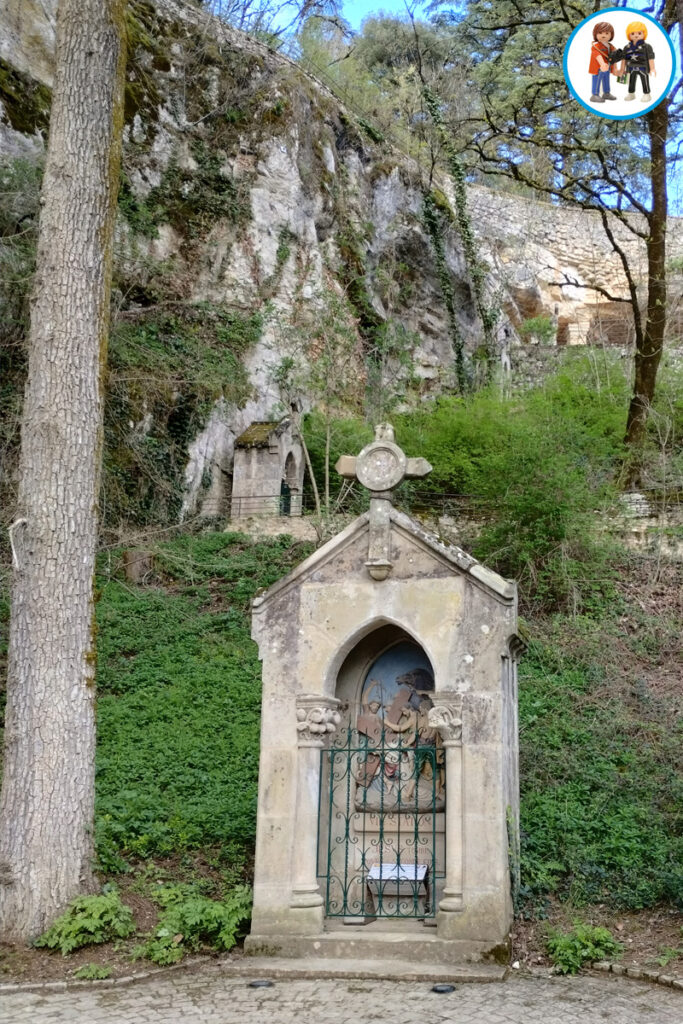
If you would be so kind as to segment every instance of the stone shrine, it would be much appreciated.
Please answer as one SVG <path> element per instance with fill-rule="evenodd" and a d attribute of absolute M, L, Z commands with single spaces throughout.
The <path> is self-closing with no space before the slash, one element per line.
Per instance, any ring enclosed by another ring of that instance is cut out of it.
<path fill-rule="evenodd" d="M 518 849 L 517 657 L 523 647 L 517 635 L 517 588 L 457 547 L 445 545 L 393 505 L 392 490 L 406 477 L 422 477 L 432 469 L 424 458 L 408 458 L 395 443 L 392 426 L 383 423 L 372 442 L 356 457 L 342 456 L 336 467 L 343 476 L 354 477 L 370 491 L 370 509 L 253 602 L 253 630 L 263 665 L 262 721 L 253 918 L 246 950 L 284 956 L 386 957 L 447 963 L 498 956 L 507 948 L 512 920 L 509 851 Z"/>
<path fill-rule="evenodd" d="M 304 459 L 302 446 L 295 434 L 292 422 L 288 417 L 279 422 L 260 421 L 252 423 L 235 441 L 232 481 L 231 518 L 280 515 L 299 516 L 302 512 L 302 494 L 304 470 Z"/>

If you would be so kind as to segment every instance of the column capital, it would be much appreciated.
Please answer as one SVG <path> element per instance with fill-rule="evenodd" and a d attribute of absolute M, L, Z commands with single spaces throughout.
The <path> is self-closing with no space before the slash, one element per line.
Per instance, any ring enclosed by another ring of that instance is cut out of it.
<path fill-rule="evenodd" d="M 295 699 L 296 705 L 296 717 L 297 739 L 298 747 L 312 747 L 323 748 L 326 739 L 336 730 L 342 718 L 337 710 L 340 703 L 339 699 L 313 694 L 298 694 Z"/>
<path fill-rule="evenodd" d="M 445 747 L 462 745 L 462 693 L 444 691 L 440 693 L 435 693 L 433 699 L 434 703 L 429 712 L 429 725 L 438 730 L 440 734 Z"/>

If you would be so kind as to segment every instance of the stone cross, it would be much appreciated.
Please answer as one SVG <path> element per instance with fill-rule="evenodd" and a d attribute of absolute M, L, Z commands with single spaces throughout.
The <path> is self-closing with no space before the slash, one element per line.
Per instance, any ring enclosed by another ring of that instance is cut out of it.
<path fill-rule="evenodd" d="M 390 558 L 391 548 L 390 510 L 393 503 L 393 490 L 406 478 L 417 478 L 426 476 L 433 468 L 425 458 L 408 458 L 394 440 L 394 429 L 389 423 L 378 424 L 375 430 L 375 439 L 356 456 L 341 456 L 336 465 L 336 471 L 343 477 L 356 479 L 370 491 L 369 534 L 369 551 L 366 563 L 370 576 L 377 581 L 386 579 L 392 567 Z"/>

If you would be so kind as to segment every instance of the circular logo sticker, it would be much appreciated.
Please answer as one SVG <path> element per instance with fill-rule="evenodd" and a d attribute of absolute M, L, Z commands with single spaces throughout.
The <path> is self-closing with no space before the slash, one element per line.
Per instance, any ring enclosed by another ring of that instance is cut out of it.
<path fill-rule="evenodd" d="M 581 21 L 571 34 L 564 51 L 563 66 L 565 79 L 574 98 L 586 109 L 602 117 L 614 120 L 623 120 L 639 116 L 654 108 L 666 95 L 673 82 L 675 71 L 675 51 L 669 35 L 656 20 L 640 11 L 628 8 L 613 7 L 603 9 Z"/>

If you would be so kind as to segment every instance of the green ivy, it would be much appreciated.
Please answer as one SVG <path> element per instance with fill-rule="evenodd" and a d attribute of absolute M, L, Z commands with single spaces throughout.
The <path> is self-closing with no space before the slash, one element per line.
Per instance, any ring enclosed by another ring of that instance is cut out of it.
<path fill-rule="evenodd" d="M 423 195 L 423 220 L 434 251 L 439 282 L 446 307 L 454 355 L 454 366 L 458 389 L 462 395 L 468 390 L 469 384 L 464 362 L 464 343 L 458 321 L 454 288 L 446 260 L 444 235 L 439 211 L 440 207 L 432 193 L 428 192 Z"/>
<path fill-rule="evenodd" d="M 342 260 L 341 277 L 349 300 L 358 319 L 358 331 L 368 347 L 372 347 L 376 333 L 382 325 L 382 319 L 374 308 L 367 285 L 367 270 L 366 259 L 367 241 L 361 229 L 349 221 L 341 227 L 336 236 L 336 240 Z"/>
<path fill-rule="evenodd" d="M 31 136 L 39 132 L 46 133 L 48 129 L 51 103 L 51 90 L 28 75 L 23 74 L 5 61 L 0 59 L 0 98 L 5 116 L 14 130 L 23 134 Z"/>
<path fill-rule="evenodd" d="M 385 135 L 369 121 L 359 116 L 358 121 L 359 126 L 370 139 L 377 144 L 385 142 Z"/>
<path fill-rule="evenodd" d="M 485 264 L 479 259 L 476 249 L 476 243 L 467 206 L 467 194 L 464 170 L 442 116 L 439 100 L 429 86 L 425 84 L 423 90 L 425 103 L 436 129 L 439 140 L 446 154 L 448 168 L 454 187 L 456 211 L 456 221 L 462 242 L 466 264 L 472 284 L 476 307 L 482 324 L 489 375 L 491 369 L 495 342 L 494 333 L 499 315 L 498 308 L 488 304 L 485 295 L 487 272 Z"/>
<path fill-rule="evenodd" d="M 124 520 L 141 524 L 177 519 L 182 499 L 189 442 L 201 431 L 217 399 L 240 407 L 250 393 L 250 384 L 242 357 L 260 338 L 262 323 L 260 314 L 245 315 L 232 309 L 207 304 L 179 306 L 141 312 L 132 318 L 120 319 L 111 335 L 109 376 L 105 412 L 105 447 L 101 506 L 105 523 L 113 524 Z"/>
<path fill-rule="evenodd" d="M 155 548 L 154 586 L 132 587 L 123 580 L 118 552 L 101 556 L 98 575 L 98 738 L 96 792 L 96 845 L 100 863 L 109 871 L 123 870 L 130 858 L 161 856 L 212 846 L 251 852 L 255 830 L 260 698 L 260 668 L 257 648 L 250 636 L 249 603 L 258 589 L 273 583 L 311 551 L 308 545 L 293 545 L 288 537 L 256 544 L 236 534 L 212 533 L 198 536 L 183 535 Z"/>
<path fill-rule="evenodd" d="M 192 240 L 204 238 L 219 219 L 225 219 L 234 225 L 249 221 L 251 210 L 248 195 L 224 169 L 224 160 L 220 154 L 209 149 L 203 141 L 197 139 L 191 146 L 195 167 L 181 167 L 176 159 L 172 160 L 164 171 L 159 185 L 153 187 L 145 198 L 135 196 L 127 179 L 123 177 L 119 195 L 119 208 L 133 230 L 151 238 L 156 237 L 159 224 L 170 223 L 183 238 Z"/>

